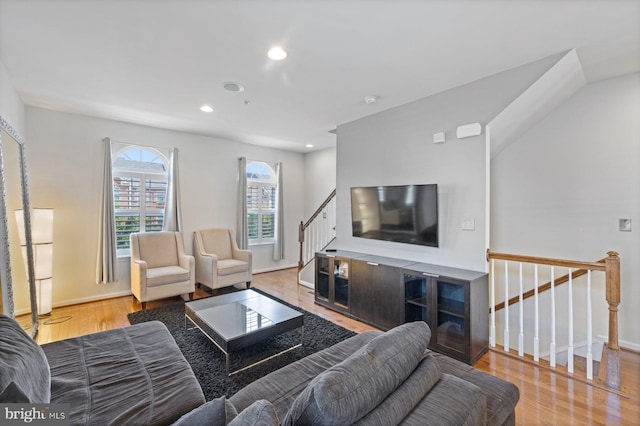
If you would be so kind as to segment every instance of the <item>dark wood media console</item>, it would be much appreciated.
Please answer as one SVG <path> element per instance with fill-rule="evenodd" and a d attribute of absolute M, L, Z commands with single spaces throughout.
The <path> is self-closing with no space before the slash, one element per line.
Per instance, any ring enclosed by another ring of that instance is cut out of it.
<path fill-rule="evenodd" d="M 387 330 L 403 323 L 420 320 L 427 322 L 432 331 L 429 348 L 448 355 L 472 365 L 488 349 L 489 329 L 488 274 L 482 272 L 472 271 L 342 250 L 316 252 L 315 289 L 315 303 L 334 310 L 382 329 Z"/>

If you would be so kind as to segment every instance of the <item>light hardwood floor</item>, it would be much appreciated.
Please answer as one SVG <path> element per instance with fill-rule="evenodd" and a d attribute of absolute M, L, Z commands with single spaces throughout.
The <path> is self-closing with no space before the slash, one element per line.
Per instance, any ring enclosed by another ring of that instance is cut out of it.
<path fill-rule="evenodd" d="M 520 400 L 516 408 L 517 424 L 524 425 L 640 425 L 640 354 L 622 350 L 621 381 L 625 396 L 621 396 L 510 357 L 498 351 L 490 351 L 479 359 L 474 367 L 512 382 L 520 388 Z M 51 317 L 43 317 L 37 339 L 40 344 L 95 332 L 129 325 L 126 314 L 142 309 L 130 296 L 53 309 Z M 312 289 L 297 285 L 295 268 L 280 271 L 258 274 L 254 274 L 253 286 L 356 332 L 360 332 L 375 328 L 314 304 Z M 170 298 L 160 301 L 148 302 L 147 309 L 177 302 L 180 298 Z M 196 298 L 211 296 L 210 292 L 197 289 Z M 24 327 L 28 327 L 29 317 L 24 316 L 17 318 Z"/>

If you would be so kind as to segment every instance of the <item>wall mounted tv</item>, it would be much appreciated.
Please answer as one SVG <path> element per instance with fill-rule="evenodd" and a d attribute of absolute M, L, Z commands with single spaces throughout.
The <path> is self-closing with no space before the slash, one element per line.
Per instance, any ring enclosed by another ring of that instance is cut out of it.
<path fill-rule="evenodd" d="M 433 184 L 419 185 L 357 187 L 351 188 L 352 233 L 354 237 L 438 247 L 438 220 L 437 185 Z"/>

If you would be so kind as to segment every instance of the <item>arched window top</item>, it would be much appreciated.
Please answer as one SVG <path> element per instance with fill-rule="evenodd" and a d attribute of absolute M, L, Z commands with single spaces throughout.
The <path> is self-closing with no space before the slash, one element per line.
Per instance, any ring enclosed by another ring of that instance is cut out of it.
<path fill-rule="evenodd" d="M 118 170 L 125 171 L 153 173 L 157 173 L 166 174 L 168 170 L 168 160 L 162 153 L 152 148 L 128 147 L 118 152 L 113 161 L 113 168 Z"/>
<path fill-rule="evenodd" d="M 251 181 L 258 181 L 266 183 L 276 183 L 276 176 L 272 166 L 264 162 L 253 161 L 248 163 L 246 167 L 247 175 L 247 179 Z"/>

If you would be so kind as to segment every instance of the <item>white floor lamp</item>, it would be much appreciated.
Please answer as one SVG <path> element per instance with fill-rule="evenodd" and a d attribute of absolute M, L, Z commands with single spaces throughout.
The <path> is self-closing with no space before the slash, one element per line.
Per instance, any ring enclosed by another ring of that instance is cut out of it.
<path fill-rule="evenodd" d="M 52 288 L 53 282 L 52 277 L 53 243 L 53 219 L 54 213 L 53 209 L 47 208 L 33 208 L 31 216 L 31 227 L 35 274 L 37 298 L 38 315 L 46 315 L 52 312 Z M 24 233 L 24 221 L 23 210 L 16 210 L 15 212 L 23 258 L 25 263 L 25 269 L 28 272 L 26 250 L 26 245 Z"/>

